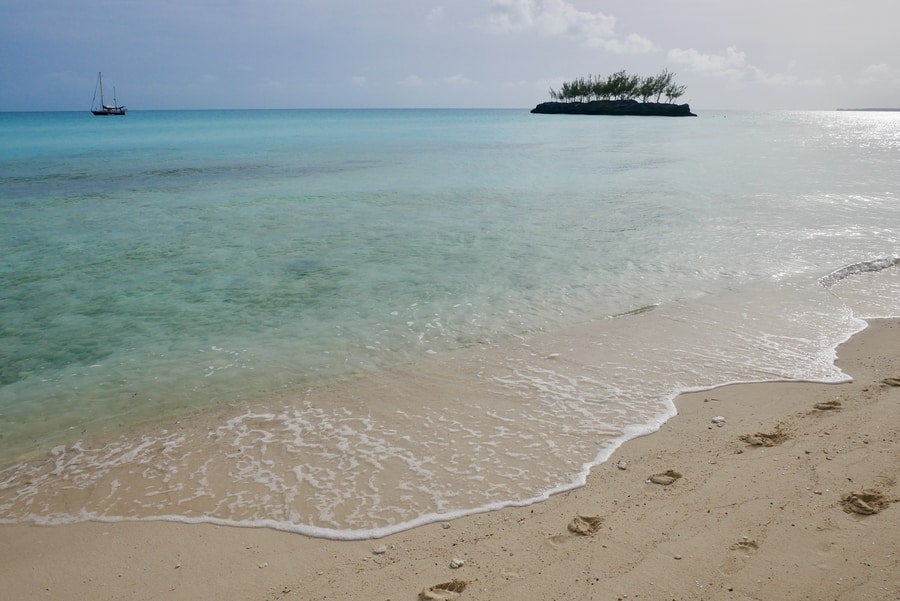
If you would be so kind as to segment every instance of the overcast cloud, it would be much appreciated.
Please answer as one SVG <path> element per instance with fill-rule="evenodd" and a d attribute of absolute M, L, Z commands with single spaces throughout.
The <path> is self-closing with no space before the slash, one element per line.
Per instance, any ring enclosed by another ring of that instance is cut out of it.
<path fill-rule="evenodd" d="M 549 98 L 548 89 L 574 77 L 619 71 L 649 75 L 668 68 L 688 90 L 682 99 L 696 108 L 820 109 L 900 106 L 900 3 L 895 0 L 678 0 L 593 0 L 369 0 L 0 0 L 0 110 L 77 110 L 89 108 L 97 70 L 131 109 L 374 107 L 495 107 L 528 108 Z"/>

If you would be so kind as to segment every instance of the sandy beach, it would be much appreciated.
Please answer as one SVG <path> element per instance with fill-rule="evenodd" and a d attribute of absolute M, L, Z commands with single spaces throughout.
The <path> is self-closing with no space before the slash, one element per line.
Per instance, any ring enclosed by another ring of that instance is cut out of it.
<path fill-rule="evenodd" d="M 586 486 L 528 507 L 508 509 L 421 527 L 377 540 L 338 542 L 273 531 L 161 522 L 85 523 L 61 526 L 0 525 L 0 574 L 4 599 L 88 600 L 93 601 L 126 599 L 249 600 L 364 599 L 368 600 L 459 599 L 463 601 L 540 599 L 754 600 L 769 599 L 897 600 L 900 594 L 900 491 L 896 480 L 900 469 L 900 320 L 877 320 L 838 349 L 838 366 L 854 380 L 848 384 L 778 383 L 735 385 L 680 396 L 677 415 L 656 433 L 630 441 L 592 473 Z"/>

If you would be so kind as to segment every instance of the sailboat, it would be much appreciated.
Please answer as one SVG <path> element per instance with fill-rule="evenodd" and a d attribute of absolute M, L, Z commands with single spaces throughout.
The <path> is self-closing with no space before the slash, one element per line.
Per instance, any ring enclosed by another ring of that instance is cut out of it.
<path fill-rule="evenodd" d="M 105 104 L 102 81 L 102 73 L 98 72 L 98 80 L 95 89 L 91 112 L 96 116 L 117 115 L 125 115 L 127 110 L 124 105 L 118 106 L 114 88 L 113 104 L 109 105 Z M 95 108 L 95 104 L 97 96 L 97 90 L 99 90 L 100 98 L 100 104 L 99 108 Z"/>

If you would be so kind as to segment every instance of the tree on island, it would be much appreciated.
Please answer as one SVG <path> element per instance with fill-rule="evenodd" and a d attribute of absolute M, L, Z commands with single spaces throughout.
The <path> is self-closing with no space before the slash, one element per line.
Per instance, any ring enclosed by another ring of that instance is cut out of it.
<path fill-rule="evenodd" d="M 657 104 L 664 95 L 668 103 L 672 103 L 684 94 L 687 86 L 675 84 L 674 75 L 665 68 L 659 75 L 644 77 L 627 74 L 623 69 L 606 77 L 590 75 L 563 83 L 559 91 L 549 89 L 551 99 L 564 102 L 585 102 L 595 100 L 630 100 L 639 99 L 646 104 L 652 97 Z"/>

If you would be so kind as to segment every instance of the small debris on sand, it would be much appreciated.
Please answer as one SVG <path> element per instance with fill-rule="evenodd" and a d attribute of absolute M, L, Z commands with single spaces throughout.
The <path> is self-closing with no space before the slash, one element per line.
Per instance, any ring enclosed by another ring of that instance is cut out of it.
<path fill-rule="evenodd" d="M 422 601 L 450 601 L 458 598 L 465 589 L 469 582 L 455 579 L 452 581 L 435 585 L 424 589 L 419 596 Z"/>

